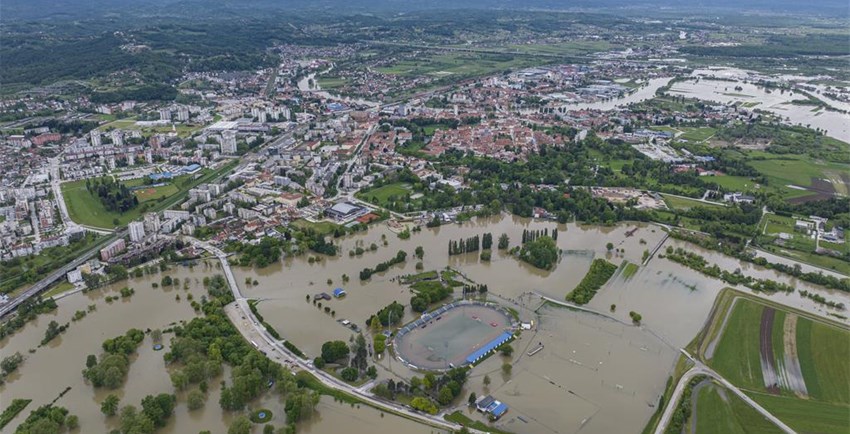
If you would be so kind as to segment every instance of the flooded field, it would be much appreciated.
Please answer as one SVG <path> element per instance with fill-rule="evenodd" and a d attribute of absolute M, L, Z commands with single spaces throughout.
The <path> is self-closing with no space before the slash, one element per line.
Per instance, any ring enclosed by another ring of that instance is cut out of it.
<path fill-rule="evenodd" d="M 19 352 L 25 356 L 25 362 L 0 388 L 0 408 L 4 408 L 15 398 L 33 399 L 32 403 L 3 429 L 1 433 L 11 433 L 30 411 L 55 399 L 66 387 L 71 389 L 56 402 L 80 418 L 80 433 L 106 432 L 118 428 L 119 417 L 106 418 L 100 411 L 100 403 L 109 393 L 120 397 L 122 406 L 132 404 L 138 408 L 141 400 L 145 395 L 174 392 L 162 355 L 168 351 L 171 334 L 163 334 L 164 350 L 154 352 L 151 338 L 147 337 L 131 360 L 130 370 L 124 386 L 116 390 L 96 389 L 86 383 L 81 374 L 88 354 L 100 354 L 102 341 L 125 333 L 129 328 L 149 329 L 164 329 L 181 321 L 187 321 L 196 316 L 185 297 L 190 293 L 198 300 L 205 292 L 201 283 L 203 277 L 216 273 L 215 267 L 196 266 L 192 271 L 186 267 L 174 267 L 169 271 L 126 281 L 84 294 L 80 293 L 63 298 L 54 313 L 43 315 L 0 343 L 0 357 Z M 357 408 L 323 397 L 313 418 L 301 424 L 298 432 L 315 433 L 345 432 L 351 434 L 364 434 L 378 432 L 437 433 L 441 431 L 396 416 L 385 414 L 367 407 Z M 222 411 L 219 406 L 220 380 L 211 381 L 205 408 L 189 412 L 186 402 L 187 392 L 177 393 L 178 402 L 173 415 L 166 426 L 156 432 L 179 434 L 209 430 L 214 433 L 224 433 L 236 413 Z M 272 424 L 283 427 L 285 420 L 282 404 L 276 395 L 268 394 L 249 404 L 249 408 L 270 408 L 275 415 Z M 67 331 L 42 348 L 38 347 L 48 322 L 71 323 Z M 190 289 L 152 288 L 150 283 L 157 282 L 165 275 L 190 280 Z M 117 295 L 120 287 L 130 286 L 137 291 L 131 298 L 107 303 L 104 298 Z M 71 322 L 71 318 L 77 310 L 86 310 L 90 304 L 97 308 L 80 321 Z M 229 368 L 225 367 L 221 380 L 229 379 Z M 37 348 L 35 353 L 29 353 L 30 348 Z M 179 293 L 182 301 L 174 300 Z"/>
<path fill-rule="evenodd" d="M 702 79 L 675 83 L 670 90 L 671 94 L 728 104 L 737 102 L 749 104 L 750 108 L 768 111 L 781 117 L 791 124 L 807 126 L 813 129 L 823 129 L 828 136 L 850 143 L 850 116 L 838 112 L 819 109 L 810 105 L 801 105 L 791 104 L 792 100 L 807 99 L 806 95 L 798 92 L 771 90 L 741 81 L 727 81 Z M 714 76 L 720 78 L 737 80 L 742 78 L 739 70 L 698 70 L 694 72 L 694 76 Z"/>
<path fill-rule="evenodd" d="M 365 319 L 395 300 L 406 305 L 404 324 L 418 317 L 409 309 L 410 291 L 397 277 L 450 266 L 468 281 L 488 285 L 487 299 L 517 310 L 522 321 L 535 321 L 537 329 L 524 331 L 514 345 L 512 374 L 502 374 L 503 356 L 493 356 L 474 368 L 460 396 L 491 394 L 512 408 L 498 424 L 515 433 L 586 432 L 598 433 L 638 431 L 650 417 L 677 355 L 677 349 L 686 346 L 704 324 L 717 293 L 726 285 L 658 256 L 626 274 L 623 266 L 586 307 L 606 316 L 542 305 L 541 295 L 562 301 L 584 276 L 594 258 L 605 258 L 618 266 L 625 261 L 641 265 L 644 250 L 651 250 L 666 237 L 658 226 L 630 223 L 609 227 L 591 227 L 535 221 L 506 215 L 416 232 L 404 241 L 383 224 L 339 240 L 341 256 L 310 261 L 310 255 L 288 259 L 263 269 L 234 269 L 244 296 L 260 300 L 258 308 L 268 322 L 310 357 L 319 354 L 322 343 L 329 340 L 349 340 L 355 332 L 338 322 L 345 318 L 365 329 Z M 128 328 L 163 329 L 194 316 L 186 296 L 201 297 L 203 277 L 219 272 L 215 266 L 198 265 L 193 268 L 181 267 L 60 300 L 58 311 L 41 317 L 0 343 L 3 356 L 18 351 L 27 356 L 24 364 L 0 390 L 2 405 L 14 398 L 32 398 L 34 403 L 3 431 L 10 433 L 29 411 L 56 398 L 67 386 L 71 390 L 57 402 L 80 417 L 82 432 L 101 432 L 114 428 L 118 418 L 106 419 L 99 411 L 99 402 L 111 391 L 95 390 L 81 376 L 87 354 L 100 354 L 101 341 L 124 333 Z M 505 232 L 516 247 L 524 229 L 559 229 L 558 246 L 565 251 L 554 271 L 540 271 L 498 250 L 490 261 L 481 261 L 477 253 L 448 256 L 448 242 L 490 232 L 497 238 Z M 303 424 L 303 432 L 433 432 L 432 428 L 366 408 L 355 408 L 323 399 L 317 417 Z M 173 391 L 167 369 L 148 336 L 134 357 L 125 387 L 115 391 L 125 404 L 138 405 L 144 395 Z M 218 407 L 218 383 L 213 380 L 205 409 L 189 413 L 183 393 L 164 433 L 223 431 L 233 416 Z M 669 238 L 662 246 L 685 247 L 724 269 L 740 268 L 745 274 L 785 282 L 850 305 L 850 296 L 809 285 L 786 276 Z M 409 380 L 416 373 L 387 353 L 377 363 L 379 379 Z M 399 249 L 408 252 L 408 260 L 363 282 L 358 279 L 360 271 L 394 257 Z M 823 315 L 823 308 L 797 294 L 774 294 L 770 300 Z M 50 320 L 71 324 L 69 330 L 45 347 L 32 352 Z M 327 313 L 312 302 L 313 294 L 345 288 L 347 297 L 322 301 L 332 311 Z M 264 406 L 275 411 L 274 424 L 282 425 L 282 408 L 276 396 L 264 396 L 249 407 Z M 188 290 L 152 288 L 165 274 L 189 282 Z M 125 285 L 137 290 L 130 300 L 104 301 Z M 97 308 L 80 321 L 70 322 L 73 314 L 93 304 Z M 632 326 L 628 313 L 634 310 L 643 316 L 642 327 Z M 422 270 L 416 270 L 415 247 L 423 246 Z M 366 253 L 350 257 L 348 251 L 363 246 Z M 542 343 L 543 349 L 531 356 L 526 353 Z M 487 388 L 482 384 L 485 374 L 493 380 Z M 467 412 L 465 402 L 459 402 L 456 409 Z M 615 247 L 610 253 L 605 246 L 610 242 Z M 468 415 L 483 421 L 478 413 Z"/>
<path fill-rule="evenodd" d="M 564 225 L 506 216 L 479 220 L 461 225 L 453 224 L 412 234 L 409 240 L 401 240 L 385 225 L 377 225 L 367 233 L 354 235 L 340 240 L 342 255 L 311 264 L 306 256 L 292 258 L 259 270 L 241 268 L 233 269 L 240 284 L 247 278 L 256 279 L 259 285 L 243 288 L 244 296 L 263 300 L 257 305 L 264 318 L 308 355 L 317 355 L 323 342 L 336 339 L 347 340 L 353 332 L 336 321 L 346 318 L 363 328 L 368 317 L 394 301 L 408 305 L 411 292 L 395 278 L 402 275 L 417 273 L 413 251 L 418 245 L 424 248 L 423 266 L 425 271 L 451 267 L 473 282 L 489 285 L 489 293 L 496 301 L 513 299 L 532 290 L 561 300 L 582 279 L 594 257 L 607 255 L 606 245 L 609 241 L 626 252 L 621 256 L 611 257 L 617 264 L 624 259 L 639 263 L 643 250 L 660 240 L 664 234 L 656 227 L 642 226 L 629 238 L 624 233 L 636 224 L 608 228 L 586 227 L 573 224 Z M 476 253 L 448 256 L 448 242 L 489 232 L 497 239 L 501 233 L 507 233 L 513 247 L 520 242 L 523 229 L 555 229 L 559 229 L 558 246 L 567 252 L 553 271 L 542 271 L 515 259 L 506 252 L 494 251 L 492 261 L 481 261 Z M 365 267 L 372 267 L 394 256 L 399 249 L 408 252 L 408 260 L 363 282 L 358 279 L 359 272 Z M 306 299 L 316 293 L 329 292 L 336 287 L 344 287 L 347 297 L 323 302 L 337 313 L 332 317 Z M 377 251 L 350 258 L 347 253 L 357 245 L 369 246 L 373 243 L 379 246 Z M 415 319 L 408 307 L 405 311 L 404 323 Z M 342 274 L 351 279 L 343 284 Z M 643 238 L 647 245 L 639 243 Z"/>
<path fill-rule="evenodd" d="M 510 411 L 497 425 L 515 433 L 543 434 L 548 433 L 593 433 L 638 432 L 653 413 L 678 352 L 644 330 L 596 315 L 572 311 L 564 308 L 544 306 L 538 310 L 540 323 L 537 329 L 526 331 L 512 344 L 516 351 L 511 375 L 504 375 L 500 368 L 503 358 L 495 356 L 473 370 L 469 388 L 479 394 L 489 393 L 511 407 Z M 485 373 L 493 380 L 488 388 L 482 382 Z M 543 349 L 530 357 L 527 352 L 543 344 Z"/>
<path fill-rule="evenodd" d="M 191 319 L 195 314 L 186 298 L 191 293 L 197 300 L 205 293 L 200 282 L 206 274 L 202 268 L 175 267 L 168 271 L 118 283 L 84 294 L 75 294 L 58 301 L 59 307 L 55 312 L 41 316 L 18 332 L 0 342 L 0 350 L 3 356 L 19 352 L 25 356 L 24 364 L 0 389 L 2 408 L 13 398 L 28 398 L 34 401 L 3 430 L 10 433 L 33 409 L 50 402 L 69 386 L 71 390 L 57 401 L 57 405 L 63 406 L 80 418 L 81 432 L 104 432 L 117 426 L 117 417 L 108 420 L 100 413 L 100 403 L 108 394 L 113 393 L 120 397 L 122 405 L 131 404 L 137 406 L 145 395 L 172 392 L 172 385 L 162 357 L 170 340 L 170 334 L 163 334 L 164 351 L 153 351 L 150 336 L 139 346 L 137 355 L 132 356 L 128 379 L 122 388 L 110 391 L 104 388 L 96 389 L 85 382 L 81 372 L 85 367 L 86 355 L 102 353 L 101 343 L 106 339 L 122 335 L 130 328 L 147 329 L 164 329 L 180 321 Z M 220 426 L 228 420 L 218 408 L 217 383 L 211 381 L 211 393 L 206 408 L 189 414 L 184 400 L 178 404 L 168 426 L 160 432 L 167 433 L 193 432 Z M 48 323 L 53 320 L 61 324 L 70 323 L 68 330 L 42 348 L 37 348 Z M 151 283 L 158 282 L 165 274 L 183 280 L 190 279 L 190 290 L 171 288 L 152 288 Z M 136 293 L 132 297 L 107 303 L 104 298 L 117 295 L 120 288 L 125 286 L 134 288 Z M 81 320 L 72 322 L 71 318 L 77 310 L 86 310 L 90 304 L 97 308 Z M 182 301 L 174 300 L 178 293 Z M 36 347 L 34 354 L 28 352 Z"/>

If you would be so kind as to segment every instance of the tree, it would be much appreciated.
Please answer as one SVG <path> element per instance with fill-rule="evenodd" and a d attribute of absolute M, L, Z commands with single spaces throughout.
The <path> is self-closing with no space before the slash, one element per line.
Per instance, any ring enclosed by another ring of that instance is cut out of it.
<path fill-rule="evenodd" d="M 251 423 L 249 419 L 245 416 L 239 416 L 233 421 L 228 429 L 227 434 L 251 434 Z"/>
<path fill-rule="evenodd" d="M 321 351 L 322 357 L 326 363 L 333 363 L 341 359 L 348 357 L 350 351 L 348 346 L 345 342 L 336 340 L 338 341 L 330 341 L 323 343 Z"/>
<path fill-rule="evenodd" d="M 417 246 L 415 250 L 415 255 L 417 258 L 421 260 L 424 256 L 424 250 L 422 246 Z"/>
<path fill-rule="evenodd" d="M 498 249 L 500 250 L 504 250 L 508 248 L 509 246 L 509 239 L 507 234 L 506 233 L 502 233 L 499 238 L 498 243 Z"/>
<path fill-rule="evenodd" d="M 122 408 L 120 417 L 121 417 L 120 427 L 123 434 L 149 434 L 154 432 L 156 428 L 153 422 L 145 414 L 141 413 L 132 405 L 129 405 Z"/>
<path fill-rule="evenodd" d="M 502 355 L 507 357 L 511 356 L 514 350 L 512 346 L 509 344 L 503 344 L 499 349 Z"/>
<path fill-rule="evenodd" d="M 510 375 L 512 371 L 512 365 L 509 363 L 507 362 L 502 365 L 502 372 L 506 375 Z"/>
<path fill-rule="evenodd" d="M 117 411 L 119 406 L 120 400 L 116 395 L 110 393 L 104 400 L 101 404 L 101 411 L 104 415 L 109 416 L 114 416 Z"/>
<path fill-rule="evenodd" d="M 79 420 L 78 416 L 74 415 L 68 415 L 66 419 L 65 418 L 65 423 L 66 427 L 70 430 L 74 430 L 79 427 Z"/>
<path fill-rule="evenodd" d="M 156 427 L 160 428 L 166 425 L 168 418 L 170 418 L 173 412 L 176 401 L 176 396 L 169 394 L 163 393 L 155 396 L 149 395 L 143 398 L 141 402 L 142 408 L 142 413 L 152 421 Z"/>
<path fill-rule="evenodd" d="M 606 249 L 609 253 L 610 252 L 613 250 L 614 246 L 612 242 L 608 242 L 606 245 Z"/>
<path fill-rule="evenodd" d="M 489 375 L 484 374 L 486 375 L 483 378 L 483 382 L 484 386 L 488 386 L 491 384 L 491 380 L 489 376 Z"/>
<path fill-rule="evenodd" d="M 86 362 L 86 368 L 90 368 L 94 367 L 97 363 L 97 359 L 95 355 L 90 353 L 87 357 Z"/>
<path fill-rule="evenodd" d="M 4 358 L 0 362 L 0 369 L 3 375 L 7 375 L 15 371 L 20 365 L 23 361 L 23 356 L 18 352 Z"/>
<path fill-rule="evenodd" d="M 199 390 L 195 389 L 190 391 L 187 398 L 187 404 L 190 411 L 195 410 L 202 408 L 205 404 L 206 397 L 204 393 Z"/>
<path fill-rule="evenodd" d="M 476 396 L 475 392 L 471 392 L 468 399 L 468 404 L 471 406 L 475 404 L 477 400 L 477 396 Z"/>
<path fill-rule="evenodd" d="M 343 369 L 340 373 L 341 378 L 346 381 L 351 382 L 356 381 L 358 377 L 358 370 L 352 367 L 348 367 Z"/>
<path fill-rule="evenodd" d="M 438 401 L 441 405 L 445 406 L 451 403 L 454 397 L 451 389 L 447 386 L 443 386 L 438 393 Z"/>

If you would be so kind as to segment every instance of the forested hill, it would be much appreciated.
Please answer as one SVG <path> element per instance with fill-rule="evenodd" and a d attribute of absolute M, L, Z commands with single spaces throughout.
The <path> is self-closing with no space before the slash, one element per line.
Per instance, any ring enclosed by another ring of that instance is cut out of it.
<path fill-rule="evenodd" d="M 574 8 L 610 11 L 614 9 L 674 10 L 680 8 L 685 11 L 716 9 L 720 10 L 757 11 L 772 13 L 792 12 L 817 15 L 848 16 L 850 6 L 846 0 L 820 0 L 812 2 L 803 2 L 796 0 L 525 0 L 520 2 L 513 0 L 274 0 L 190 0 L 186 1 L 164 0 L 3 0 L 2 21 L 53 19 L 77 19 L 126 16 L 165 16 L 195 18 L 231 14 L 245 16 L 261 14 L 273 10 L 292 12 L 325 10 L 341 13 L 394 11 L 398 12 L 431 9 L 540 9 L 565 10 Z"/>

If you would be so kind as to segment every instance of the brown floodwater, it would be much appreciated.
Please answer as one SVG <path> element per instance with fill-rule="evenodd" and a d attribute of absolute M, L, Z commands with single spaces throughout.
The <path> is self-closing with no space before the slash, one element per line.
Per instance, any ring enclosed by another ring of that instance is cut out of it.
<path fill-rule="evenodd" d="M 201 283 L 203 277 L 215 273 L 216 267 L 198 266 L 191 268 L 179 266 L 165 272 L 126 281 L 84 294 L 80 293 L 63 298 L 55 312 L 41 316 L 10 337 L 0 341 L 0 356 L 4 357 L 15 352 L 23 353 L 27 359 L 0 389 L 0 408 L 5 408 L 14 398 L 28 398 L 34 401 L 1 431 L 11 433 L 30 411 L 55 399 L 68 386 L 71 390 L 56 402 L 80 418 L 80 433 L 103 432 L 117 428 L 118 417 L 106 418 L 100 413 L 100 402 L 112 392 L 121 398 L 121 405 L 133 404 L 139 409 L 141 399 L 148 394 L 171 393 L 173 389 L 162 356 L 167 350 L 172 335 L 163 334 L 164 350 L 154 352 L 150 336 L 146 338 L 133 357 L 129 374 L 124 386 L 116 390 L 96 389 L 85 382 L 81 374 L 87 354 L 100 354 L 102 340 L 122 334 L 131 328 L 148 329 L 164 329 L 180 321 L 190 320 L 195 314 L 185 297 L 190 293 L 197 299 L 205 293 Z M 316 433 L 346 432 L 352 434 L 379 432 L 435 433 L 440 431 L 397 416 L 385 414 L 367 407 L 356 408 L 323 397 L 313 418 L 300 424 L 299 432 Z M 178 393 L 178 402 L 174 415 L 159 433 L 190 433 L 208 430 L 214 433 L 224 433 L 235 414 L 219 408 L 220 380 L 230 378 L 227 367 L 221 378 L 211 381 L 205 408 L 190 412 L 186 405 L 186 392 Z M 282 403 L 276 395 L 268 394 L 250 404 L 249 408 L 270 408 L 275 416 L 271 423 L 283 427 L 285 419 Z M 69 329 L 42 349 L 37 347 L 50 320 L 55 320 L 61 324 L 71 322 Z M 150 283 L 157 282 L 166 274 L 191 281 L 189 290 L 152 288 Z M 136 291 L 130 299 L 106 303 L 105 296 L 118 294 L 118 289 L 125 286 L 133 287 Z M 79 321 L 70 322 L 75 311 L 87 309 L 90 304 L 98 308 Z M 181 301 L 175 301 L 175 294 L 181 294 Z M 37 348 L 34 354 L 27 351 L 32 348 Z"/>
<path fill-rule="evenodd" d="M 363 328 L 365 319 L 394 300 L 407 305 L 412 294 L 395 278 L 416 272 L 415 246 L 424 247 L 423 270 L 455 269 L 474 282 L 489 285 L 488 298 L 518 310 L 523 321 L 534 320 L 540 328 L 523 334 L 514 344 L 513 373 L 507 377 L 501 373 L 502 356 L 493 356 L 474 369 L 462 395 L 491 393 L 512 408 L 499 424 L 516 433 L 639 431 L 649 417 L 676 359 L 676 348 L 686 345 L 701 328 L 718 291 L 727 285 L 657 256 L 628 279 L 618 274 L 600 291 L 588 307 L 607 313 L 620 321 L 554 307 L 541 308 L 536 292 L 561 300 L 582 279 L 594 257 L 604 257 L 617 265 L 626 260 L 640 265 L 643 251 L 650 250 L 664 237 L 661 229 L 653 225 L 625 224 L 613 227 L 589 227 L 504 216 L 422 230 L 401 241 L 386 225 L 377 225 L 367 232 L 341 238 L 342 255 L 310 264 L 308 255 L 292 258 L 259 270 L 240 268 L 233 270 L 245 296 L 262 300 L 258 308 L 268 322 L 311 357 L 319 354 L 322 342 L 335 339 L 349 340 L 355 333 L 337 322 L 345 317 Z M 81 432 L 103 432 L 115 427 L 116 419 L 107 420 L 99 411 L 99 403 L 109 392 L 122 396 L 122 404 L 138 404 L 145 395 L 173 391 L 161 352 L 154 352 L 149 337 L 138 349 L 125 386 L 117 391 L 95 390 L 81 378 L 87 354 L 100 354 L 101 341 L 124 333 L 128 328 L 160 329 L 195 316 L 186 298 L 188 292 L 199 298 L 204 292 L 200 280 L 219 271 L 216 266 L 173 267 L 167 274 L 191 281 L 189 290 L 150 288 L 164 275 L 159 273 L 62 299 L 56 312 L 42 316 L 0 343 L 0 357 L 19 351 L 26 356 L 25 364 L 0 387 L 0 407 L 5 407 L 14 398 L 31 398 L 34 402 L 2 431 L 11 432 L 35 407 L 51 401 L 68 386 L 71 390 L 57 402 L 80 417 Z M 476 253 L 448 257 L 448 241 L 491 232 L 496 243 L 501 232 L 509 235 L 512 247 L 519 243 L 523 229 L 550 229 L 559 229 L 558 246 L 566 251 L 554 271 L 541 271 L 495 250 L 491 262 L 482 262 Z M 316 417 L 302 424 L 301 432 L 323 433 L 350 432 L 436 432 L 431 428 L 368 408 L 355 408 L 323 398 Z M 219 410 L 219 381 L 212 381 L 205 409 L 189 413 L 183 394 L 178 395 L 178 406 L 163 433 L 224 432 L 233 415 Z M 667 240 L 665 245 L 686 247 L 727 269 L 741 268 L 746 274 L 789 282 L 850 305 L 847 295 L 804 284 L 780 274 L 675 240 Z M 41 340 L 48 321 L 69 322 L 75 312 L 93 304 L 98 308 L 44 348 L 28 353 Z M 376 361 L 380 378 L 408 379 L 416 374 L 389 354 Z M 359 271 L 392 258 L 400 248 L 408 253 L 408 260 L 361 283 Z M 304 298 L 319 292 L 330 292 L 340 286 L 349 294 L 344 298 L 321 302 L 336 312 L 334 318 Z M 822 308 L 796 294 L 776 294 L 770 298 L 811 312 Z M 283 407 L 276 396 L 266 395 L 249 406 L 270 408 L 275 414 L 274 424 L 283 425 Z M 133 298 L 108 304 L 104 299 L 125 285 L 137 289 Z M 628 325 L 630 310 L 643 314 L 643 327 Z M 348 251 L 360 245 L 368 251 L 359 257 L 348 257 Z M 530 357 L 525 352 L 542 341 L 544 350 Z M 624 253 L 608 253 L 605 247 L 608 241 Z M 486 373 L 494 382 L 486 389 L 481 382 Z M 257 279 L 258 285 L 245 285 L 245 278 Z M 404 322 L 415 318 L 407 307 Z M 379 247 L 375 253 L 367 250 L 373 242 Z M 457 408 L 467 412 L 464 398 Z"/>

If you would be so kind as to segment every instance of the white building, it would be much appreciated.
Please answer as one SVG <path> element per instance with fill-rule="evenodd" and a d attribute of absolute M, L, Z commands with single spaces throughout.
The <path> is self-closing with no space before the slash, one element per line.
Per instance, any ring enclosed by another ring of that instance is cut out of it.
<path fill-rule="evenodd" d="M 144 214 L 144 229 L 148 232 L 153 233 L 157 233 L 160 231 L 161 225 L 159 214 L 152 212 Z"/>
<path fill-rule="evenodd" d="M 95 129 L 94 129 L 90 131 L 90 142 L 93 147 L 101 146 L 102 142 L 101 141 L 101 134 L 99 130 Z"/>
<path fill-rule="evenodd" d="M 236 154 L 237 150 L 236 137 L 236 132 L 231 130 L 226 130 L 222 132 L 221 146 L 221 150 L 222 154 Z"/>
<path fill-rule="evenodd" d="M 190 116 L 188 108 L 184 107 L 180 107 L 177 112 L 177 120 L 181 122 L 184 122 L 189 120 Z"/>
<path fill-rule="evenodd" d="M 163 108 L 159 110 L 160 121 L 170 121 L 171 119 L 171 112 L 168 108 Z"/>
<path fill-rule="evenodd" d="M 130 238 L 131 242 L 140 243 L 145 239 L 145 233 L 144 222 L 134 221 L 130 222 L 128 226 Z"/>
<path fill-rule="evenodd" d="M 113 130 L 111 133 L 111 137 L 114 145 L 117 146 L 123 146 L 124 142 L 123 139 L 123 133 L 119 130 Z"/>

